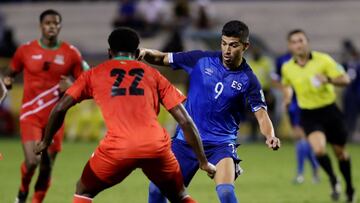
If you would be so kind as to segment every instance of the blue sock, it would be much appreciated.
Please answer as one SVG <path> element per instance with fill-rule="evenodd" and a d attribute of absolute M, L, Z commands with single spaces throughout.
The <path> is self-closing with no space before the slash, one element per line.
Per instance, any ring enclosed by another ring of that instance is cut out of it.
<path fill-rule="evenodd" d="M 216 190 L 218 195 L 218 197 L 221 203 L 237 203 L 237 199 L 235 195 L 234 188 L 235 187 L 231 184 L 221 184 L 216 186 Z"/>
<path fill-rule="evenodd" d="M 296 142 L 296 148 L 297 166 L 297 175 L 303 175 L 304 169 L 304 164 L 307 153 L 307 146 L 308 142 L 304 139 L 301 139 Z"/>
<path fill-rule="evenodd" d="M 314 172 L 319 168 L 319 164 L 315 155 L 313 151 L 309 142 L 307 142 L 306 153 L 307 153 L 307 157 L 309 160 L 311 164 L 312 168 Z"/>
<path fill-rule="evenodd" d="M 148 203 L 167 203 L 167 201 L 166 197 L 162 194 L 160 190 L 154 183 L 150 182 L 149 188 L 149 192 Z"/>

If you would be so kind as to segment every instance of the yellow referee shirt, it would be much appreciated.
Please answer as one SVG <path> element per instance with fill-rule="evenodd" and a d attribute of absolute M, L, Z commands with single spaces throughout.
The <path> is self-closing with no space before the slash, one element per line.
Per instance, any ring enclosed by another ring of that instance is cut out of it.
<path fill-rule="evenodd" d="M 303 66 L 298 65 L 293 58 L 282 66 L 282 84 L 292 86 L 295 92 L 297 97 L 298 103 L 301 109 L 315 109 L 320 108 L 326 106 L 335 102 L 336 97 L 334 87 L 332 84 L 328 83 L 324 84 L 320 84 L 320 83 L 315 76 L 318 74 L 322 74 L 331 78 L 335 78 L 344 74 L 344 70 L 341 65 L 339 65 L 327 54 L 319 52 L 313 51 L 312 50 L 309 61 Z"/>
<path fill-rule="evenodd" d="M 247 61 L 253 71 L 257 77 L 264 91 L 265 90 L 269 90 L 271 86 L 271 74 L 273 70 L 272 62 L 268 57 L 262 56 L 259 60 L 255 61 L 254 59 L 251 59 Z"/>

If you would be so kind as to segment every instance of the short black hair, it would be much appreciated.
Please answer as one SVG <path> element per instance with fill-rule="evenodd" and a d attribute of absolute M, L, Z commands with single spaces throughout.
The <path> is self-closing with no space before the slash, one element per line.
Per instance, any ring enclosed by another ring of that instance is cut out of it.
<path fill-rule="evenodd" d="M 130 28 L 126 27 L 119 27 L 112 31 L 108 38 L 108 43 L 110 47 L 111 50 L 116 53 L 119 52 L 123 52 L 136 53 L 140 40 L 138 35 L 137 32 Z"/>
<path fill-rule="evenodd" d="M 62 17 L 60 13 L 57 11 L 52 9 L 48 9 L 46 10 L 41 13 L 39 18 L 40 22 L 41 23 L 45 17 L 45 16 L 50 15 L 55 15 L 59 16 L 60 22 L 62 21 Z"/>
<path fill-rule="evenodd" d="M 229 37 L 236 37 L 240 38 L 240 41 L 244 43 L 248 43 L 249 41 L 249 30 L 248 26 L 244 23 L 240 21 L 236 20 L 234 20 L 227 22 L 223 27 L 222 31 L 222 35 Z"/>
<path fill-rule="evenodd" d="M 288 42 L 289 41 L 291 37 L 295 34 L 301 33 L 305 35 L 303 36 L 307 37 L 305 38 L 308 39 L 308 37 L 304 30 L 300 29 L 295 29 L 291 30 L 289 33 L 288 31 L 287 38 Z"/>

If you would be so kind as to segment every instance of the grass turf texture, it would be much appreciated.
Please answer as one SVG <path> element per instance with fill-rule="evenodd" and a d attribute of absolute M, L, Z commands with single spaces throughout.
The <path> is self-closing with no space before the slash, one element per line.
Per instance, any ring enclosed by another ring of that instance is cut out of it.
<path fill-rule="evenodd" d="M 236 193 L 240 202 L 249 203 L 324 203 L 331 202 L 330 197 L 330 189 L 328 181 L 324 173 L 321 171 L 321 182 L 318 184 L 313 184 L 311 180 L 311 174 L 308 162 L 305 169 L 305 182 L 301 185 L 295 185 L 292 183 L 295 173 L 295 166 L 294 147 L 292 143 L 283 143 L 282 147 L 279 151 L 273 152 L 267 149 L 265 145 L 260 144 L 244 144 L 238 150 L 240 157 L 244 160 L 241 165 L 245 172 L 236 180 Z M 79 177 L 86 162 L 91 155 L 97 144 L 93 142 L 87 143 L 69 143 L 65 142 L 63 146 L 63 150 L 58 156 L 53 173 L 53 178 L 52 185 L 44 202 L 55 203 L 71 202 L 73 193 L 75 189 L 75 184 Z M 21 147 L 20 140 L 16 140 L 0 139 L 0 153 L 4 156 L 0 163 L 0 203 L 10 203 L 14 201 L 19 186 L 20 176 L 19 166 L 23 158 L 23 153 Z M 124 181 L 120 184 L 99 194 L 94 200 L 95 203 L 106 202 L 147 202 L 147 193 L 148 181 L 140 170 L 136 170 Z M 212 203 L 218 202 L 213 181 L 207 178 L 204 173 L 198 172 L 190 185 L 188 191 L 199 203 Z M 350 145 L 349 150 L 352 155 L 354 180 L 356 188 L 360 191 L 360 173 L 358 172 L 360 167 L 360 145 Z M 333 161 L 333 165 L 339 177 L 341 177 L 337 165 L 337 161 Z M 34 176 L 29 197 L 33 194 L 33 187 L 36 176 Z M 342 195 L 340 203 L 345 201 L 344 195 Z M 334 158 L 331 153 L 332 161 Z"/>

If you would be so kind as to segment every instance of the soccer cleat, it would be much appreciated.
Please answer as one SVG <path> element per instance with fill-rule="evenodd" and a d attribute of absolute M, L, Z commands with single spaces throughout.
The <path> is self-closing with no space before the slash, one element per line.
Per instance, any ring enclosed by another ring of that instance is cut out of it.
<path fill-rule="evenodd" d="M 244 170 L 240 167 L 240 164 L 235 164 L 235 178 L 236 178 L 242 174 L 243 174 Z"/>
<path fill-rule="evenodd" d="M 356 193 L 355 193 L 354 189 L 349 189 L 351 190 L 347 190 L 346 193 L 347 201 L 345 202 L 350 203 L 356 203 L 357 199 Z"/>
<path fill-rule="evenodd" d="M 314 183 L 312 184 L 316 184 L 320 183 L 320 177 L 318 175 L 314 175 L 316 176 L 313 176 L 312 182 Z"/>
<path fill-rule="evenodd" d="M 333 201 L 338 201 L 340 198 L 341 190 L 341 186 L 340 182 L 337 179 L 333 182 L 331 182 L 331 186 L 332 190 L 331 197 Z"/>
<path fill-rule="evenodd" d="M 15 203 L 26 203 L 26 199 L 28 195 L 28 192 L 23 192 L 19 190 L 18 195 L 15 200 Z"/>
<path fill-rule="evenodd" d="M 293 183 L 296 184 L 302 184 L 304 181 L 304 177 L 302 175 L 298 175 L 294 178 Z"/>

